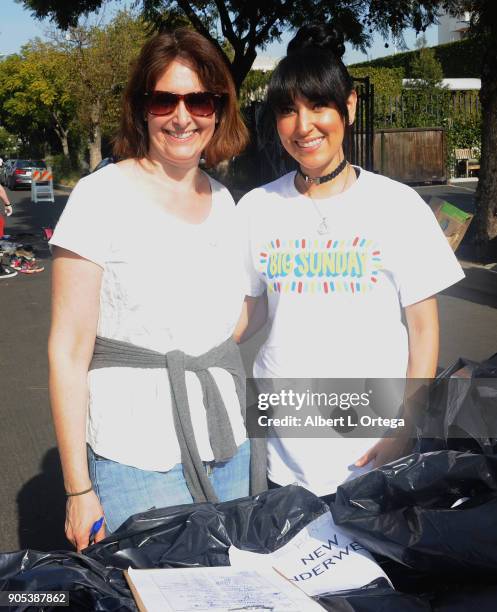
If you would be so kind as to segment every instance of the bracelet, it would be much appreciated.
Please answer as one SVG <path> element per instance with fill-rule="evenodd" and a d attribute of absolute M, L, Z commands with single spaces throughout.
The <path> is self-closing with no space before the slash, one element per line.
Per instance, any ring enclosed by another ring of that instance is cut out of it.
<path fill-rule="evenodd" d="M 93 485 L 91 485 L 90 488 L 87 489 L 82 491 L 73 493 L 68 493 L 66 490 L 66 497 L 68 497 L 79 496 L 87 493 L 93 490 Z"/>

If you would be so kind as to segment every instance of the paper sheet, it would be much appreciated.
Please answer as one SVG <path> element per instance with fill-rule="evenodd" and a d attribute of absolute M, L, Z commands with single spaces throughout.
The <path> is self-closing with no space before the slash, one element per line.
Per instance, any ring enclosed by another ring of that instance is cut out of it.
<path fill-rule="evenodd" d="M 256 567 L 261 568 L 273 567 L 310 596 L 332 592 L 360 588 L 380 577 L 390 580 L 368 551 L 341 531 L 334 523 L 330 511 L 315 519 L 284 546 L 271 554 L 261 554 L 243 551 L 231 546 L 229 552 L 230 562 L 233 567 L 242 568 Z"/>
<path fill-rule="evenodd" d="M 265 573 L 252 569 L 239 569 L 231 567 L 210 567 L 202 568 L 139 570 L 128 569 L 128 580 L 131 581 L 135 597 L 145 612 L 231 612 L 247 610 L 253 612 L 322 612 L 323 608 L 288 581 L 280 576 L 273 569 Z"/>

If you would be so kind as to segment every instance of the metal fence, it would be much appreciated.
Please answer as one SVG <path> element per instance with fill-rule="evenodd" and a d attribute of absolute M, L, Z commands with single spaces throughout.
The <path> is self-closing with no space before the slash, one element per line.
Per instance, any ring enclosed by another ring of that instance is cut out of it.
<path fill-rule="evenodd" d="M 355 120 L 352 126 L 348 130 L 347 136 L 345 140 L 345 154 L 348 160 L 352 163 L 368 170 L 373 170 L 374 166 L 374 126 L 375 104 L 374 87 L 369 77 L 354 79 L 355 88 L 357 95 L 357 103 Z"/>
<path fill-rule="evenodd" d="M 479 117 L 481 113 L 481 105 L 477 91 L 442 91 L 438 93 L 427 93 L 422 90 L 407 89 L 397 96 L 391 96 L 377 95 L 375 99 L 374 126 L 378 128 L 403 127 L 407 128 L 444 125 L 449 118 L 467 119 Z"/>

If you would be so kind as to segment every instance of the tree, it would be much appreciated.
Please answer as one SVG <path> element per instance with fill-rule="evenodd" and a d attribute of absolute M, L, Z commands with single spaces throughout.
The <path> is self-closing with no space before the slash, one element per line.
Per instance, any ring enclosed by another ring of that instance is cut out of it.
<path fill-rule="evenodd" d="M 19 55 L 12 55 L 0 64 L 0 103 L 5 124 L 13 131 L 17 132 L 26 143 L 36 140 L 43 127 L 54 130 L 65 156 L 69 156 L 68 133 L 74 116 L 75 106 L 70 79 L 68 58 L 54 45 L 36 40 L 24 46 Z"/>
<path fill-rule="evenodd" d="M 4 127 L 0 127 L 0 155 L 7 157 L 13 157 L 17 150 L 17 137 L 7 131 Z"/>
<path fill-rule="evenodd" d="M 477 242 L 483 251 L 491 239 L 495 246 L 497 235 L 497 4 L 492 0 L 450 1 L 452 14 L 459 14 L 463 11 L 471 11 L 469 35 L 475 39 L 482 48 L 481 81 L 480 97 L 482 114 L 480 176 L 476 193 L 476 202 L 477 206 L 475 221 Z"/>
<path fill-rule="evenodd" d="M 412 78 L 418 81 L 417 85 L 431 89 L 440 87 L 443 77 L 443 69 L 441 63 L 436 59 L 435 51 L 431 48 L 426 46 L 426 38 L 423 36 L 419 45 L 419 52 L 412 58 L 410 67 Z"/>
<path fill-rule="evenodd" d="M 308 20 L 308 14 L 319 20 L 336 20 L 344 26 L 347 37 L 353 44 L 365 48 L 370 39 L 370 32 L 364 29 L 360 21 L 368 3 L 363 0 L 354 2 L 354 9 L 349 1 L 341 0 L 332 3 L 325 0 L 232 0 L 141 0 L 142 14 L 159 31 L 187 20 L 191 25 L 210 40 L 220 51 L 231 68 L 236 86 L 240 88 L 257 55 L 257 49 L 262 49 L 274 39 L 279 39 L 284 31 L 299 26 Z M 92 11 L 92 7 L 101 6 L 104 1 L 75 0 L 69 3 L 58 0 L 18 0 L 38 18 L 49 17 L 61 28 L 74 27 L 80 15 Z M 216 31 L 219 23 L 222 32 Z M 355 10 L 356 5 L 360 8 L 359 12 Z"/>
<path fill-rule="evenodd" d="M 29 85 L 23 77 L 24 64 L 21 55 L 14 54 L 5 58 L 0 64 L 0 121 L 10 133 L 15 134 L 22 144 L 21 149 L 30 153 L 38 150 L 40 143 L 40 134 L 45 135 L 50 122 L 48 114 L 44 107 L 33 103 L 33 98 L 29 93 Z"/>
<path fill-rule="evenodd" d="M 68 56 L 54 45 L 36 40 L 23 48 L 23 70 L 28 89 L 28 95 L 32 97 L 32 104 L 38 104 L 47 110 L 52 126 L 60 142 L 64 156 L 69 157 L 68 135 L 74 117 L 75 107 L 75 102 L 70 74 L 70 62 Z"/>
<path fill-rule="evenodd" d="M 110 24 L 105 27 L 91 26 L 79 26 L 69 29 L 65 37 L 59 39 L 59 45 L 71 60 L 71 78 L 76 99 L 77 116 L 86 134 L 90 160 L 90 168 L 94 168 L 102 160 L 102 137 L 104 133 L 112 134 L 115 130 L 119 116 L 120 98 L 128 78 L 130 66 L 146 38 L 146 28 L 141 19 L 134 18 L 130 13 L 124 11 L 117 14 Z"/>
<path fill-rule="evenodd" d="M 478 239 L 482 244 L 497 236 L 497 5 L 494 0 L 381 0 L 263 0 L 141 0 L 143 14 L 161 30 L 181 15 L 186 16 L 194 27 L 212 41 L 221 50 L 231 68 L 238 90 L 254 61 L 258 50 L 262 49 L 271 41 L 280 37 L 283 31 L 298 27 L 309 20 L 330 21 L 343 29 L 346 40 L 363 49 L 370 45 L 373 31 L 402 41 L 402 32 L 410 26 L 418 32 L 424 32 L 428 26 L 436 21 L 438 11 L 447 11 L 454 16 L 469 11 L 471 15 L 469 35 L 479 41 L 483 48 L 483 60 L 481 68 L 482 85 L 480 95 L 483 116 L 481 170 L 477 194 L 477 213 Z M 73 0 L 69 3 L 64 0 L 18 0 L 38 18 L 48 17 L 64 28 L 75 24 L 80 15 L 96 9 L 102 5 L 103 0 Z M 232 62 L 224 53 L 221 42 L 224 38 L 229 42 L 234 52 Z M 221 23 L 221 35 L 212 26 Z"/>

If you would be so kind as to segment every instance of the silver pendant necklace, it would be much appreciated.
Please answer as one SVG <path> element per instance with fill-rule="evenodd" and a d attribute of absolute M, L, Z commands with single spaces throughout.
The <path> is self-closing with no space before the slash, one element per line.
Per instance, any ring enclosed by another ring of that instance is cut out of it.
<path fill-rule="evenodd" d="M 324 216 L 316 201 L 309 195 L 308 197 L 310 198 L 316 212 L 321 220 L 316 229 L 319 235 L 324 235 L 329 234 L 331 230 L 328 224 L 328 217 Z M 348 170 L 349 166 L 347 166 L 344 185 L 338 195 L 343 192 L 348 181 Z"/>
<path fill-rule="evenodd" d="M 321 221 L 317 227 L 317 230 L 318 234 L 323 235 L 330 233 L 330 229 L 327 222 L 327 217 L 324 216 L 318 206 L 315 200 L 311 197 L 311 200 L 318 215 L 321 219 Z"/>

